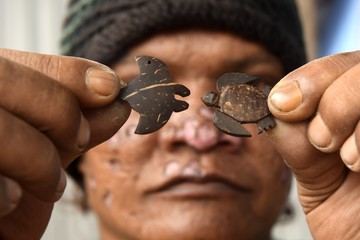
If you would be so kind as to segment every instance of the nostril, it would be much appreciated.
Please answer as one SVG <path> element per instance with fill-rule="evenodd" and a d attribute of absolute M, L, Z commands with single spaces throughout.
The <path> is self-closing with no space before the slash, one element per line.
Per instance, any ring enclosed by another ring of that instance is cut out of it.
<path fill-rule="evenodd" d="M 220 147 L 226 151 L 231 151 L 238 150 L 241 142 L 240 138 L 222 134 L 214 125 L 212 119 L 213 115 L 213 111 L 210 111 L 206 108 L 199 108 L 199 115 L 182 119 L 177 123 L 180 125 L 169 124 L 162 129 L 159 136 L 160 137 L 159 142 L 166 151 L 174 151 L 181 148 L 190 147 L 200 151 L 207 151 L 211 149 Z"/>
<path fill-rule="evenodd" d="M 191 147 L 199 151 L 207 151 L 213 148 L 217 148 L 230 153 L 237 152 L 240 148 L 241 143 L 242 145 L 242 139 L 237 137 L 232 136 L 221 133 L 211 124 L 207 124 L 196 126 L 192 125 L 192 127 L 183 127 L 183 129 L 179 129 L 176 131 L 173 129 L 162 133 L 160 142 L 162 146 L 168 151 L 175 151 L 182 148 L 187 147 Z"/>
<path fill-rule="evenodd" d="M 186 146 L 186 145 L 185 141 L 181 140 L 176 140 L 172 142 L 171 143 L 169 146 L 169 150 L 173 150 L 181 148 L 185 146 Z"/>
<path fill-rule="evenodd" d="M 226 150 L 230 152 L 235 152 L 239 151 L 240 148 L 243 143 L 243 139 L 239 137 L 232 136 L 225 134 L 222 133 L 220 137 L 219 144 L 219 146 Z"/>
<path fill-rule="evenodd" d="M 160 132 L 160 136 L 159 134 L 160 140 L 160 145 L 165 149 L 168 151 L 172 151 L 185 145 L 185 143 L 183 139 L 182 129 L 178 129 L 177 127 L 171 125 L 167 125 L 169 126 L 165 126 Z"/>
<path fill-rule="evenodd" d="M 163 147 L 168 151 L 172 151 L 186 146 L 191 147 L 198 150 L 207 150 L 217 145 L 219 141 L 219 133 L 212 123 L 205 123 L 199 124 L 198 121 L 188 120 L 183 123 L 183 126 L 179 128 L 173 127 L 169 127 L 166 131 L 162 131 L 161 138 L 160 140 Z"/>
<path fill-rule="evenodd" d="M 228 140 L 222 139 L 224 140 L 220 140 L 219 143 L 219 145 L 222 146 L 232 145 L 230 141 Z"/>

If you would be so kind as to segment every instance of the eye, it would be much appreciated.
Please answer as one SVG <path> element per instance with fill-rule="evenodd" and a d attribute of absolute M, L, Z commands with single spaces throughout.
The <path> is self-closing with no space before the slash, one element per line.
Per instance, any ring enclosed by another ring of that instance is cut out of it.
<path fill-rule="evenodd" d="M 151 60 L 148 60 L 147 63 L 148 64 L 150 65 L 152 63 Z"/>
<path fill-rule="evenodd" d="M 127 83 L 128 83 L 137 76 L 139 75 L 139 70 L 136 64 L 126 64 L 124 65 L 120 65 L 116 66 L 115 70 L 117 74 L 118 74 L 121 79 Z"/>

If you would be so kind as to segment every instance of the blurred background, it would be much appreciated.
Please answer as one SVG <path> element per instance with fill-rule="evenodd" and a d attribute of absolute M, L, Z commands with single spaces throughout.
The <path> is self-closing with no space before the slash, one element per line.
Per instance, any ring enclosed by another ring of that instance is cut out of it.
<path fill-rule="evenodd" d="M 59 43 L 63 18 L 66 11 L 67 0 L 0 0 L 0 48 L 8 48 L 50 54 L 59 54 Z M 308 55 L 310 60 L 316 58 L 340 52 L 360 49 L 360 1 L 354 0 L 343 1 L 339 0 L 298 0 L 298 4 L 304 24 L 304 30 L 306 38 Z M 67 189 L 62 200 L 56 204 L 54 213 L 48 228 L 41 240 L 86 240 L 99 239 L 96 226 L 96 220 L 91 213 L 83 214 L 76 203 L 79 191 L 69 178 Z M 294 184 L 289 200 L 288 208 L 284 210 L 284 214 L 280 219 L 273 233 L 275 239 L 284 240 L 304 240 L 311 239 L 304 216 L 296 195 L 296 188 Z"/>
<path fill-rule="evenodd" d="M 12 48 L 22 50 L 53 54 L 58 53 L 58 49 L 61 30 L 62 20 L 66 10 L 67 0 L 0 0 L 0 48 Z"/>

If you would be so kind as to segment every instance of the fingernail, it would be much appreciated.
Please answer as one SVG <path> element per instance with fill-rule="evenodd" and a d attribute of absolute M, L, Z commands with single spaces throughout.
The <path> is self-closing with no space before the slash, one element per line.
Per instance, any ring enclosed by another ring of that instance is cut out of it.
<path fill-rule="evenodd" d="M 289 112 L 295 110 L 302 102 L 302 94 L 297 82 L 291 82 L 277 86 L 275 89 L 273 89 L 271 93 L 270 100 L 271 105 L 275 107 L 278 110 L 282 112 Z"/>
<path fill-rule="evenodd" d="M 115 92 L 118 88 L 122 88 L 126 84 L 118 78 L 118 76 L 110 69 L 104 69 L 96 68 L 94 67 L 87 70 L 86 81 L 88 87 L 94 92 L 99 95 L 104 96 L 109 96 L 115 93 Z"/>
<path fill-rule="evenodd" d="M 308 137 L 311 143 L 317 148 L 321 149 L 329 147 L 331 145 L 332 137 L 330 132 L 328 128 L 321 117 L 318 113 L 311 122 L 308 129 Z"/>
<path fill-rule="evenodd" d="M 355 139 L 355 135 L 351 135 L 345 142 L 342 147 L 340 151 L 340 155 L 344 163 L 350 168 L 352 168 L 358 160 L 358 154 L 357 147 Z"/>
<path fill-rule="evenodd" d="M 67 181 L 66 179 L 66 175 L 64 171 L 62 169 L 61 172 L 60 178 L 58 184 L 56 188 L 56 194 L 59 199 L 63 194 L 65 190 Z"/>
<path fill-rule="evenodd" d="M 78 133 L 77 142 L 77 146 L 80 151 L 84 150 L 87 146 L 89 142 L 90 138 L 90 127 L 88 122 L 82 114 L 81 116 L 80 125 Z"/>

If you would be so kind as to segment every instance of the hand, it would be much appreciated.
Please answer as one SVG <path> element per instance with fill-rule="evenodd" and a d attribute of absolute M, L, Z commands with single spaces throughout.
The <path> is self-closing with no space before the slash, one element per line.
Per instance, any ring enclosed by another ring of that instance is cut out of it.
<path fill-rule="evenodd" d="M 315 239 L 360 239 L 360 227 L 359 223 L 360 209 L 360 173 L 360 123 L 360 51 L 335 55 L 313 61 L 287 75 L 274 87 L 269 96 L 269 107 L 276 119 L 277 126 L 267 134 L 294 173 L 297 180 L 299 198 L 305 212 L 310 229 Z"/>
<path fill-rule="evenodd" d="M 66 184 L 64 170 L 75 158 L 88 149 L 108 139 L 119 129 L 129 116 L 130 108 L 127 103 L 115 100 L 121 87 L 122 83 L 113 71 L 107 67 L 97 63 L 83 59 L 70 57 L 45 55 L 0 49 L 0 195 L 0 239 L 39 239 L 43 232 L 49 220 L 54 201 L 58 200 L 61 196 Z"/>

